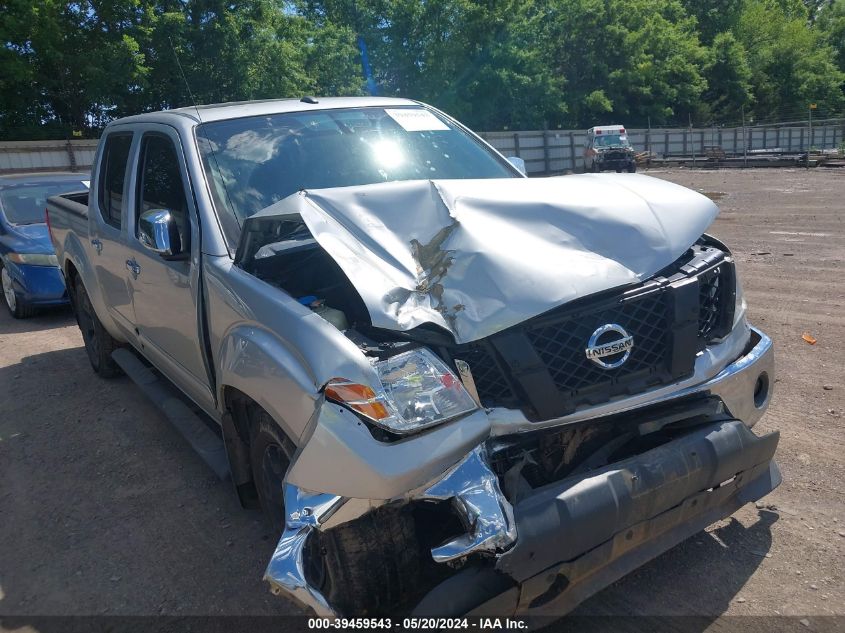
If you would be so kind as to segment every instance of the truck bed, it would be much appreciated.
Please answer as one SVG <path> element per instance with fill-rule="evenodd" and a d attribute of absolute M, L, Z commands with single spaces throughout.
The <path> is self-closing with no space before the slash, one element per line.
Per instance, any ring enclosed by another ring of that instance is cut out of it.
<path fill-rule="evenodd" d="M 75 192 L 54 196 L 48 198 L 48 209 L 51 214 L 55 211 L 63 211 L 87 219 L 88 213 L 88 208 L 89 190 Z"/>
<path fill-rule="evenodd" d="M 88 191 L 80 191 L 49 197 L 47 201 L 47 216 L 58 260 L 64 271 L 64 252 L 69 244 L 69 239 L 79 245 L 88 243 Z"/>

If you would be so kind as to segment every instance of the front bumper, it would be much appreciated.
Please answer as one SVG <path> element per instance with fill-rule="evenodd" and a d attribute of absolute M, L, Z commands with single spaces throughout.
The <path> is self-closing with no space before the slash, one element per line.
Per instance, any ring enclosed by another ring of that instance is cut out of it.
<path fill-rule="evenodd" d="M 634 163 L 635 162 L 635 158 L 633 154 L 606 156 L 600 154 L 595 159 L 598 165 L 603 168 L 623 168 Z"/>
<path fill-rule="evenodd" d="M 676 385 L 672 393 L 661 394 L 624 411 L 695 395 L 718 396 L 732 419 L 712 423 L 654 449 L 587 474 L 582 473 L 537 489 L 513 505 L 506 499 L 487 460 L 486 442 L 476 445 L 465 457 L 433 482 L 405 494 L 405 501 L 450 501 L 467 528 L 466 533 L 431 550 L 436 562 L 482 559 L 488 572 L 506 576 L 513 584 L 504 595 L 489 596 L 490 604 L 477 607 L 499 615 L 552 613 L 560 615 L 611 582 L 746 503 L 764 496 L 780 483 L 780 474 L 772 459 L 779 439 L 776 433 L 759 438 L 749 430 L 768 407 L 774 366 L 772 341 L 758 330 L 752 330 L 750 341 L 741 356 L 707 380 L 695 385 Z M 284 591 L 321 615 L 334 615 L 334 609 L 305 578 L 304 546 L 311 532 L 355 519 L 377 503 L 330 494 L 308 494 L 289 482 L 286 497 L 287 527 L 264 575 L 276 594 Z M 455 593 L 454 576 L 445 590 L 436 586 L 420 604 L 438 605 L 438 615 L 460 615 L 443 611 L 443 592 Z"/>
<path fill-rule="evenodd" d="M 6 263 L 19 301 L 28 305 L 41 306 L 63 305 L 69 302 L 63 277 L 60 268 L 51 266 L 37 266 L 25 264 L 12 264 Z"/>
<path fill-rule="evenodd" d="M 662 446 L 594 472 L 588 477 L 576 476 L 538 490 L 513 508 L 519 541 L 497 559 L 496 568 L 514 579 L 520 586 L 513 613 L 529 615 L 563 614 L 597 591 L 709 525 L 735 512 L 738 508 L 771 492 L 782 480 L 773 458 L 780 435 L 774 433 L 758 438 L 740 421 L 727 421 L 709 425 Z"/>

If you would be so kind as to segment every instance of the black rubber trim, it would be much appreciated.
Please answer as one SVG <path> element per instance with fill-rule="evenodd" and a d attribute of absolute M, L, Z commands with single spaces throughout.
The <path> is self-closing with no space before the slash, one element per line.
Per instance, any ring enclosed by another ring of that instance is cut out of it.
<path fill-rule="evenodd" d="M 155 372 L 141 361 L 133 352 L 125 348 L 119 348 L 112 353 L 112 357 L 125 373 L 164 414 L 170 422 L 221 480 L 229 479 L 229 465 L 225 447 L 222 438 L 211 430 L 185 403 L 177 394 L 176 388 L 157 376 Z"/>
<path fill-rule="evenodd" d="M 650 520 L 637 525 L 574 560 L 550 568 L 523 583 L 517 614 L 525 616 L 560 616 L 566 614 L 583 601 L 645 563 L 706 528 L 707 526 L 732 514 L 745 504 L 761 498 L 780 484 L 781 475 L 774 461 L 753 468 L 743 474 L 743 486 L 739 493 L 728 487 L 702 492 L 686 500 L 680 505 Z"/>
<path fill-rule="evenodd" d="M 671 324 L 667 332 L 669 353 L 669 370 L 672 377 L 679 378 L 693 373 L 697 353 L 700 347 L 698 334 L 700 302 L 699 297 L 699 281 L 697 277 L 691 277 L 671 285 L 671 291 L 668 296 L 669 323 Z"/>

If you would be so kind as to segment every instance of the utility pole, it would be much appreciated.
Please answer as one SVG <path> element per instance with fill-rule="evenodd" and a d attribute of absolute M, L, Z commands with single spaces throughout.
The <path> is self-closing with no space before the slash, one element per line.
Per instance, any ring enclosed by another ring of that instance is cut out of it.
<path fill-rule="evenodd" d="M 695 141 L 692 128 L 691 113 L 688 113 L 689 127 L 691 143 L 692 151 L 693 164 L 695 167 L 696 160 L 695 145 Z"/>
<path fill-rule="evenodd" d="M 818 105 L 814 103 L 810 103 L 808 110 L 808 142 L 806 164 L 806 169 L 809 169 L 810 161 L 810 153 L 812 146 L 812 115 L 813 111 Z"/>
<path fill-rule="evenodd" d="M 744 163 L 744 167 L 747 167 L 747 150 L 746 131 L 744 109 L 744 104 L 741 109 L 742 113 L 742 129 L 743 147 Z"/>

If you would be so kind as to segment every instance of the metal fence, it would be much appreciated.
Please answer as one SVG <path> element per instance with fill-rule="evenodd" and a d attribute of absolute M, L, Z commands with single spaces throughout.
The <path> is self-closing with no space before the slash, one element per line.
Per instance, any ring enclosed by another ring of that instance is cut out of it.
<path fill-rule="evenodd" d="M 845 119 L 829 119 L 812 124 L 787 123 L 764 126 L 693 128 L 628 129 L 629 140 L 637 151 L 650 151 L 654 156 L 668 158 L 681 156 L 702 158 L 715 148 L 729 156 L 739 156 L 746 152 L 777 151 L 788 153 L 806 152 L 808 148 L 821 149 L 837 148 L 845 142 Z M 583 166 L 583 153 L 586 141 L 586 130 L 548 130 L 542 131 L 487 132 L 480 135 L 506 156 L 518 156 L 525 160 L 528 173 L 533 175 L 556 174 L 581 170 Z M 53 170 L 90 171 L 98 140 L 72 140 L 68 141 L 42 141 L 0 142 L 0 173 L 27 172 Z"/>
<path fill-rule="evenodd" d="M 665 158 L 685 156 L 703 158 L 717 148 L 728 156 L 741 156 L 746 152 L 758 153 L 765 150 L 787 154 L 805 152 L 809 149 L 837 149 L 845 140 L 845 119 L 834 119 L 812 124 L 812 130 L 808 124 L 780 124 L 765 126 L 690 128 L 627 129 L 628 138 L 636 151 L 650 151 L 654 156 Z M 549 130 L 543 131 L 488 132 L 480 135 L 505 156 L 518 156 L 524 160 L 529 174 L 552 174 L 583 170 L 583 154 L 587 139 L 585 130 Z"/>

